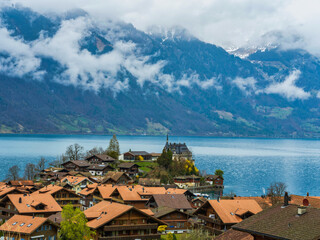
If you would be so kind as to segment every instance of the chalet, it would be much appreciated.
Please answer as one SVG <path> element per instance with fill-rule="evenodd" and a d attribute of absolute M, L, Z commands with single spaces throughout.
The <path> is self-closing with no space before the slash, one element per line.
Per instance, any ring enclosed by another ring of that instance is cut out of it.
<path fill-rule="evenodd" d="M 190 227 L 191 229 L 191 225 L 189 222 L 190 215 L 187 213 L 174 208 L 166 207 L 161 207 L 157 209 L 156 209 L 154 213 L 154 217 L 165 222 L 168 226 L 166 229 L 166 233 L 170 232 L 175 233 L 182 233 L 187 232 Z"/>
<path fill-rule="evenodd" d="M 320 239 L 320 209 L 306 206 L 282 204 L 277 204 L 255 215 L 240 222 L 232 227 L 233 230 L 249 234 L 256 240 L 291 239 L 302 239 L 307 240 Z M 307 199 L 303 202 L 308 206 L 308 201 Z"/>
<path fill-rule="evenodd" d="M 195 197 L 195 195 L 190 191 L 185 189 L 173 188 L 168 188 L 167 191 L 168 194 L 184 194 L 189 202 L 193 202 L 192 201 Z"/>
<path fill-rule="evenodd" d="M 87 161 L 91 164 L 113 164 L 115 163 L 115 159 L 111 157 L 110 156 L 105 154 L 100 154 L 102 155 L 93 155 L 89 157 L 86 158 L 86 162 Z"/>
<path fill-rule="evenodd" d="M 259 205 L 262 209 L 266 209 L 272 206 L 272 203 L 270 197 L 263 196 L 261 197 L 241 197 L 235 196 L 237 197 L 232 197 L 232 199 L 237 200 L 255 200 Z M 318 201 L 320 204 L 320 199 Z M 302 205 L 302 201 L 301 199 L 301 203 Z"/>
<path fill-rule="evenodd" d="M 45 239 L 52 240 L 57 239 L 58 225 L 54 223 L 46 218 L 20 215 L 15 215 L 7 221 L 2 225 L 0 227 L 0 231 L 3 233 L 4 239 L 8 239 L 12 240 L 17 239 L 23 240 L 24 239 Z"/>
<path fill-rule="evenodd" d="M 200 178 L 199 176 L 191 175 L 189 176 L 179 176 L 174 178 L 174 183 L 180 188 L 188 189 L 189 188 L 196 187 L 200 186 Z"/>
<path fill-rule="evenodd" d="M 142 198 L 139 193 L 135 190 L 135 186 L 117 186 L 110 196 L 112 199 L 125 204 L 133 206 L 140 209 L 147 209 L 146 204 L 148 200 L 149 199 Z"/>
<path fill-rule="evenodd" d="M 65 163 L 62 164 L 64 168 L 68 170 L 69 171 L 87 171 L 87 169 L 90 165 L 87 161 L 83 160 L 76 160 L 72 161 L 69 161 Z"/>
<path fill-rule="evenodd" d="M 109 198 L 110 195 L 115 188 L 113 186 L 109 185 L 100 185 L 100 186 L 96 183 L 86 186 L 88 187 L 79 192 L 79 195 L 83 198 L 81 199 L 82 209 L 85 210 L 91 207 L 105 199 Z M 111 191 L 110 190 L 107 195 L 106 192 L 107 192 L 106 188 L 110 189 Z"/>
<path fill-rule="evenodd" d="M 168 134 L 167 136 L 167 140 L 164 149 L 166 151 L 170 150 L 173 154 L 173 158 L 177 160 L 182 159 L 192 160 L 192 152 L 190 151 L 185 143 L 169 143 Z"/>
<path fill-rule="evenodd" d="M 185 195 L 183 194 L 154 194 L 148 201 L 146 204 L 149 208 L 153 209 L 163 207 L 168 207 L 172 208 L 177 209 L 180 211 L 183 211 L 192 210 L 192 208 Z"/>
<path fill-rule="evenodd" d="M 139 178 L 139 185 L 141 185 L 147 187 L 159 187 L 161 186 L 160 179 L 152 178 Z"/>
<path fill-rule="evenodd" d="M 92 184 L 93 182 L 93 181 L 86 177 L 85 177 L 67 176 L 61 180 L 61 183 L 65 183 L 70 185 L 68 186 L 72 186 L 72 190 L 76 192 L 77 193 L 81 191 L 83 189 L 87 187 L 87 185 Z M 66 187 L 65 185 L 64 187 Z"/>
<path fill-rule="evenodd" d="M 80 201 L 81 197 L 73 191 L 56 185 L 49 185 L 33 193 L 34 194 L 41 194 L 39 195 L 46 194 L 51 194 L 52 196 L 62 208 L 66 205 L 70 203 L 75 207 L 81 207 Z"/>
<path fill-rule="evenodd" d="M 59 205 L 55 200 L 50 194 L 32 194 L 8 194 L 7 196 L 0 200 L 0 204 L 2 213 L 2 219 L 7 219 L 17 214 L 23 215 L 43 217 L 48 217 L 51 215 L 63 211 Z"/>
<path fill-rule="evenodd" d="M 223 186 L 223 180 L 224 180 L 222 176 L 216 175 L 207 175 L 205 179 L 205 181 L 211 185 L 213 185 L 217 187 Z"/>
<path fill-rule="evenodd" d="M 131 161 L 138 160 L 141 156 L 143 159 L 144 160 L 152 160 L 152 158 L 151 154 L 145 151 L 130 151 L 123 154 L 123 160 Z"/>
<path fill-rule="evenodd" d="M 129 163 L 122 163 L 118 165 L 119 170 L 120 172 L 124 172 L 128 174 L 131 177 L 136 176 L 139 172 L 139 165 L 136 165 L 138 164 L 127 162 Z"/>
<path fill-rule="evenodd" d="M 124 172 L 119 172 L 109 171 L 105 176 L 102 182 L 104 184 L 113 184 L 117 185 L 122 184 L 124 185 L 129 183 L 128 182 L 132 180 L 130 176 L 129 176 Z"/>
<path fill-rule="evenodd" d="M 113 171 L 115 169 L 109 165 L 101 164 L 91 164 L 87 169 L 91 175 L 96 176 L 102 176 L 109 171 Z"/>
<path fill-rule="evenodd" d="M 204 204 L 207 200 L 207 199 L 203 197 L 200 197 L 192 200 L 192 205 L 194 208 L 198 208 Z"/>
<path fill-rule="evenodd" d="M 196 215 L 200 221 L 197 225 L 199 227 L 203 227 L 208 231 L 217 235 L 218 235 L 231 228 L 231 226 L 236 224 L 253 215 L 258 213 L 262 211 L 262 209 L 256 201 L 252 200 L 208 200 L 199 208 L 195 211 L 194 215 Z"/>
<path fill-rule="evenodd" d="M 251 234 L 244 232 L 237 231 L 232 229 L 230 229 L 225 232 L 215 237 L 214 240 L 234 240 L 232 239 L 241 240 L 254 240 L 254 238 Z"/>
<path fill-rule="evenodd" d="M 163 221 L 159 220 L 136 208 L 132 206 L 125 205 L 113 202 L 103 201 L 84 211 L 84 213 L 88 219 L 87 225 L 91 228 L 96 231 L 95 240 L 102 239 L 160 239 L 162 235 L 158 233 L 157 230 L 160 225 L 166 225 Z"/>

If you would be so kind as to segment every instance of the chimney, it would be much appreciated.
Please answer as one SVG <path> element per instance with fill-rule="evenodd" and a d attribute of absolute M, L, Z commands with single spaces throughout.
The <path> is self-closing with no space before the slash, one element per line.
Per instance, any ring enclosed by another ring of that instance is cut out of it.
<path fill-rule="evenodd" d="M 297 211 L 298 209 L 297 214 L 300 216 L 306 213 L 307 208 L 304 206 L 298 206 L 298 207 Z"/>
<path fill-rule="evenodd" d="M 307 196 L 309 196 L 309 192 L 307 192 Z"/>
<path fill-rule="evenodd" d="M 289 204 L 289 199 L 288 192 L 285 192 L 284 199 L 284 206 L 288 206 Z"/>
<path fill-rule="evenodd" d="M 19 203 L 22 203 L 22 199 L 23 198 L 19 197 Z"/>

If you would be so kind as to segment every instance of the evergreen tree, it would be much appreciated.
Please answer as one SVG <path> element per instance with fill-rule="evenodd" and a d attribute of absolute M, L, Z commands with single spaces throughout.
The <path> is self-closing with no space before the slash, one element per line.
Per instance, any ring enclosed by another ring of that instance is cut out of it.
<path fill-rule="evenodd" d="M 162 154 L 158 157 L 157 161 L 159 165 L 160 166 L 165 168 L 169 168 L 169 167 L 172 163 L 173 159 L 172 158 L 173 154 L 172 151 L 168 150 L 167 152 L 164 148 Z"/>
<path fill-rule="evenodd" d="M 68 204 L 63 208 L 62 215 L 62 221 L 60 225 L 59 239 L 64 240 L 75 240 L 92 239 L 92 237 L 95 233 L 86 225 L 87 221 L 87 220 L 83 212 L 78 208 L 74 208 L 72 204 Z"/>
<path fill-rule="evenodd" d="M 110 140 L 109 145 L 106 151 L 106 155 L 107 154 L 112 157 L 116 159 L 118 159 L 118 158 L 120 154 L 120 150 L 119 143 L 115 134 L 114 134 L 112 138 Z"/>

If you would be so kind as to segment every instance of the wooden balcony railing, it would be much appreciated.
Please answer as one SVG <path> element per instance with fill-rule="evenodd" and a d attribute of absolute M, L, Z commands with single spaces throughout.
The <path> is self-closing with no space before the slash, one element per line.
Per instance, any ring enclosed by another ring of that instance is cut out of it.
<path fill-rule="evenodd" d="M 116 225 L 106 226 L 104 227 L 104 231 L 114 231 L 131 230 L 138 230 L 153 229 L 157 229 L 158 225 L 159 224 L 137 224 L 133 225 L 134 224 L 130 225 Z"/>
<path fill-rule="evenodd" d="M 161 234 L 149 234 L 147 235 L 134 235 L 118 236 L 103 237 L 99 237 L 98 240 L 133 240 L 138 239 L 142 240 L 155 239 L 159 239 L 161 238 Z"/>

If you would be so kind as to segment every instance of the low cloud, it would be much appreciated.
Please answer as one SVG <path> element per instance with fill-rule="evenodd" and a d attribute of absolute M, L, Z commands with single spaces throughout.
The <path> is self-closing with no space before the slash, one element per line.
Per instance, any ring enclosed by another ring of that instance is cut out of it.
<path fill-rule="evenodd" d="M 236 77 L 233 81 L 232 79 L 232 83 L 236 85 L 241 91 L 247 95 L 251 94 L 251 93 L 256 91 L 256 82 L 255 78 L 251 77 L 246 78 Z"/>
<path fill-rule="evenodd" d="M 31 8 L 42 13 L 52 12 L 61 13 L 76 8 L 83 9 L 100 22 L 104 22 L 110 19 L 124 21 L 132 24 L 139 29 L 145 31 L 151 26 L 161 26 L 169 29 L 171 26 L 181 26 L 187 29 L 192 34 L 204 41 L 224 47 L 226 49 L 230 48 L 263 47 L 271 45 L 283 45 L 286 47 L 297 47 L 305 49 L 320 56 L 320 47 L 317 40 L 320 38 L 320 32 L 316 30 L 320 24 L 320 16 L 319 12 L 320 2 L 316 0 L 287 0 L 275 1 L 261 0 L 257 1 L 249 0 L 243 0 L 239 1 L 231 0 L 175 0 L 174 2 L 170 0 L 125 0 L 121 1 L 115 0 L 97 0 L 93 1 L 83 0 L 7 0 L 8 4 L 18 3 Z"/>
<path fill-rule="evenodd" d="M 294 100 L 298 99 L 303 100 L 307 99 L 312 95 L 308 92 L 304 91 L 304 89 L 296 86 L 295 83 L 299 78 L 301 74 L 300 70 L 295 70 L 288 75 L 283 82 L 278 83 L 274 83 L 270 85 L 265 89 L 265 93 L 270 94 L 278 94 L 288 99 L 289 100 Z"/>

